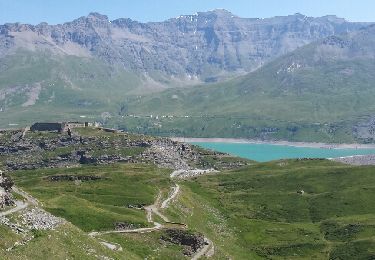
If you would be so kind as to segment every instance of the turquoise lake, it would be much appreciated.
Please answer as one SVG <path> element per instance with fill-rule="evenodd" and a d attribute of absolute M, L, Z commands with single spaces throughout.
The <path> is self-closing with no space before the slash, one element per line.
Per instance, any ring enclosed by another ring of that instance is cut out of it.
<path fill-rule="evenodd" d="M 228 153 L 237 156 L 250 159 L 261 162 L 263 162 L 280 159 L 303 158 L 330 158 L 359 155 L 375 154 L 375 149 L 337 149 L 319 148 L 297 147 L 284 145 L 262 144 L 236 143 L 201 142 L 192 142 L 196 145 L 213 150 Z"/>

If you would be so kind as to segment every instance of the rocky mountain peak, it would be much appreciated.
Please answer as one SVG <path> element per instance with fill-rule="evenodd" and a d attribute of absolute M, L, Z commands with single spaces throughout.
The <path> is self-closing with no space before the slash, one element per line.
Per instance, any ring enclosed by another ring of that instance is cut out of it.
<path fill-rule="evenodd" d="M 109 21 L 108 16 L 100 14 L 101 13 L 91 12 L 93 13 L 89 13 L 87 16 L 83 16 L 79 18 L 72 21 L 73 22 L 64 23 L 63 26 L 74 26 L 78 28 L 81 26 L 90 25 L 97 27 L 107 26 L 105 25 L 109 24 Z"/>
<path fill-rule="evenodd" d="M 321 19 L 326 21 L 329 22 L 335 23 L 338 24 L 347 23 L 347 20 L 343 18 L 338 17 L 335 15 L 328 15 L 321 17 Z"/>
<path fill-rule="evenodd" d="M 217 16 L 226 17 L 234 17 L 235 15 L 229 11 L 225 9 L 214 9 L 214 10 L 207 12 L 209 13 L 213 13 L 217 15 Z"/>
<path fill-rule="evenodd" d="M 91 12 L 87 17 L 87 19 L 94 20 L 105 21 L 109 21 L 108 16 L 100 14 L 100 13 L 95 12 Z"/>
<path fill-rule="evenodd" d="M 199 18 L 220 19 L 230 19 L 236 17 L 238 17 L 237 16 L 230 12 L 224 9 L 215 9 L 210 11 L 204 12 L 198 12 L 197 14 Z"/>

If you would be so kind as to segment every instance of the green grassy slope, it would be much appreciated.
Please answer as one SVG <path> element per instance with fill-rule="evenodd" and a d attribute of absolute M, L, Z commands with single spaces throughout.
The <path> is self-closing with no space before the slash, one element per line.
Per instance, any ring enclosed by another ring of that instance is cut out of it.
<path fill-rule="evenodd" d="M 1 259 L 17 260 L 24 259 L 33 259 L 48 260 L 52 258 L 55 259 L 82 259 L 86 260 L 101 259 L 108 257 L 115 259 L 126 259 L 122 256 L 125 254 L 127 259 L 141 259 L 124 248 L 121 253 L 115 252 L 101 245 L 98 240 L 88 237 L 86 234 L 76 227 L 68 223 L 61 226 L 55 230 L 43 231 L 39 231 L 34 239 L 26 245 L 19 246 L 10 251 L 5 250 L 14 245 L 14 243 L 22 241 L 24 238 L 20 235 L 10 243 L 11 239 L 10 238 L 15 234 L 7 228 L 3 230 L 1 225 L 1 236 L 4 236 L 2 240 L 6 243 L 3 247 L 3 241 L 0 247 L 0 255 Z"/>
<path fill-rule="evenodd" d="M 111 112 L 119 110 L 119 101 L 131 91 L 140 86 L 141 82 L 139 77 L 116 66 L 111 66 L 93 58 L 87 58 L 53 54 L 47 51 L 32 51 L 19 50 L 19 51 L 0 60 L 0 92 L 5 93 L 4 99 L 0 99 L 0 105 L 3 109 L 0 124 L 10 123 L 29 124 L 34 121 L 53 119 L 57 120 L 68 119 L 78 119 L 81 114 L 95 118 L 100 118 L 101 113 L 106 111 Z M 30 90 L 34 88 L 38 84 L 42 87 L 34 105 L 24 107 L 25 102 L 29 99 Z"/>
<path fill-rule="evenodd" d="M 170 214 L 187 222 L 191 226 L 206 233 L 214 242 L 218 253 L 236 259 L 245 259 L 247 255 L 255 259 L 370 259 L 375 256 L 375 208 L 374 199 L 375 179 L 373 167 L 351 167 L 326 161 L 297 161 L 289 160 L 255 165 L 239 170 L 217 175 L 207 176 L 183 183 L 184 189 L 178 203 L 170 210 Z M 296 192 L 304 190 L 303 195 Z"/>
<path fill-rule="evenodd" d="M 129 205 L 142 204 L 149 205 L 153 203 L 160 190 L 168 190 L 169 186 L 169 171 L 155 169 L 154 167 L 138 165 L 112 165 L 110 166 L 101 166 L 83 167 L 75 169 L 59 169 L 27 171 L 18 171 L 11 175 L 18 185 L 37 198 L 43 203 L 46 210 L 57 216 L 63 217 L 81 229 L 87 232 L 91 231 L 110 230 L 114 230 L 116 222 L 122 222 L 133 223 L 139 227 L 148 226 L 144 211 L 126 208 Z M 84 175 L 92 175 L 101 177 L 104 179 L 93 181 L 84 181 L 78 184 L 72 181 L 51 182 L 48 178 L 48 176 L 73 174 L 76 176 Z"/>

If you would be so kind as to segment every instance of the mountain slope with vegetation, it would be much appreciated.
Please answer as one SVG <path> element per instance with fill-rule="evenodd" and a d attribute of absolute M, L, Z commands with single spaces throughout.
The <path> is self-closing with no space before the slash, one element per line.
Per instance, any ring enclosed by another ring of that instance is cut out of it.
<path fill-rule="evenodd" d="M 214 241 L 217 251 L 221 256 L 237 259 L 271 259 L 368 259 L 375 256 L 374 204 L 372 200 L 374 186 L 373 167 L 350 167 L 323 160 L 285 160 L 250 166 L 242 169 L 211 176 L 204 176 L 196 180 L 183 182 L 183 192 L 178 201 L 168 212 L 204 232 Z"/>
<path fill-rule="evenodd" d="M 101 113 L 118 109 L 121 98 L 142 85 L 141 78 L 117 66 L 110 66 L 95 58 L 82 58 L 74 56 L 55 55 L 48 50 L 40 51 L 19 50 L 16 54 L 1 59 L 0 74 L 0 106 L 1 124 L 5 127 L 8 123 L 29 124 L 33 121 L 42 120 L 67 120 L 78 119 L 82 115 L 100 118 Z"/>
<path fill-rule="evenodd" d="M 177 89 L 169 90 L 157 95 L 145 96 L 126 102 L 127 114 L 144 115 L 173 115 L 178 117 L 172 121 L 169 117 L 158 123 L 164 127 L 154 127 L 149 123 L 150 119 L 138 122 L 137 125 L 147 126 L 138 130 L 147 133 L 156 133 L 200 137 L 239 137 L 309 141 L 343 142 L 370 141 L 374 138 L 372 128 L 375 109 L 374 102 L 374 76 L 372 72 L 375 68 L 375 27 L 371 26 L 352 33 L 330 37 L 300 48 L 267 64 L 258 70 L 240 78 L 222 83 L 186 89 Z M 121 125 L 135 130 L 130 118 Z M 194 124 L 197 128 L 189 128 Z"/>

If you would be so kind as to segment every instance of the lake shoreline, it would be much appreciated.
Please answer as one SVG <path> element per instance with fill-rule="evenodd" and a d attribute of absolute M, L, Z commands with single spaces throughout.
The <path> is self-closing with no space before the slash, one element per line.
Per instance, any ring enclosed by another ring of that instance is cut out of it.
<path fill-rule="evenodd" d="M 255 144 L 262 144 L 279 145 L 297 147 L 315 148 L 334 149 L 375 149 L 375 144 L 357 144 L 359 143 L 351 144 L 343 144 L 329 143 L 307 142 L 301 142 L 279 141 L 269 141 L 249 139 L 225 138 L 191 138 L 177 137 L 173 137 L 169 139 L 171 139 L 174 141 L 190 143 L 200 142 L 217 143 L 232 143 Z"/>

